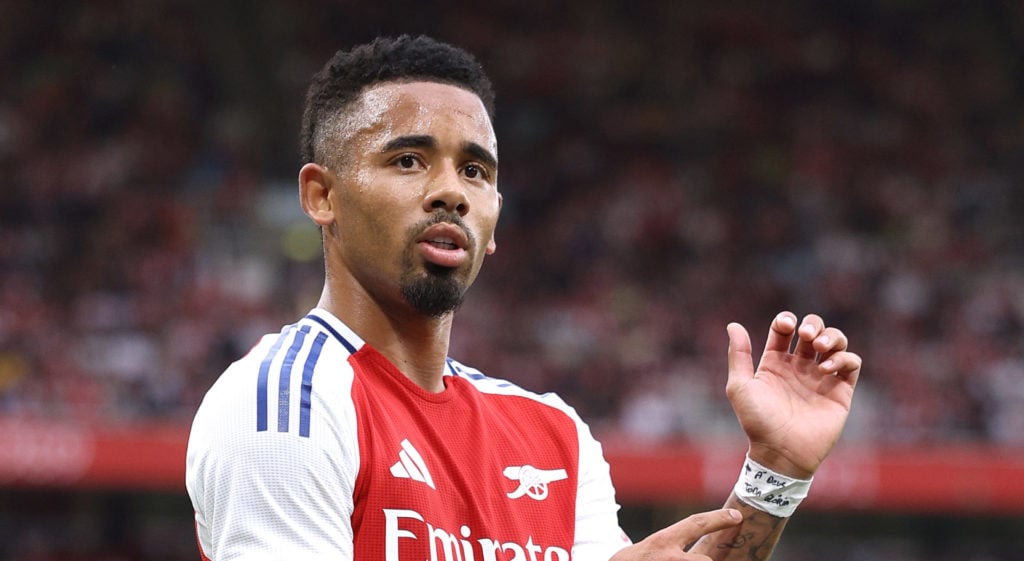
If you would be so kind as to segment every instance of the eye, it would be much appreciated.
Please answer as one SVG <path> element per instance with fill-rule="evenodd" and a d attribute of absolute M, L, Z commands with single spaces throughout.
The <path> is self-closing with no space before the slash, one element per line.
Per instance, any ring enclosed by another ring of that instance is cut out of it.
<path fill-rule="evenodd" d="M 487 175 L 485 170 L 480 166 L 476 164 L 469 164 L 464 167 L 463 172 L 468 179 L 486 179 Z"/>
<path fill-rule="evenodd" d="M 401 156 L 396 160 L 396 164 L 403 169 L 412 169 L 416 167 L 418 163 L 417 159 L 414 155 L 406 154 Z"/>

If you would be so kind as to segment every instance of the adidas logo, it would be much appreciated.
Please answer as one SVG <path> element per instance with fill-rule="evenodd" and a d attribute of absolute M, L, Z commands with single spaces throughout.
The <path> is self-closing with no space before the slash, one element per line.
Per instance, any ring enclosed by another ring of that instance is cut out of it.
<path fill-rule="evenodd" d="M 421 455 L 409 441 L 408 439 L 404 439 L 401 443 L 401 449 L 398 454 L 399 458 L 398 462 L 391 466 L 390 470 L 393 476 L 397 478 L 407 478 L 424 483 L 436 491 L 436 487 L 432 478 Z"/>

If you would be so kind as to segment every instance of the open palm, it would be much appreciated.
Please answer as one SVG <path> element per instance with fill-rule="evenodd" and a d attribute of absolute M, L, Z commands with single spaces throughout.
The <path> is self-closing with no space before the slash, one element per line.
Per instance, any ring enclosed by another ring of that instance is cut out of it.
<path fill-rule="evenodd" d="M 838 439 L 849 412 L 854 389 L 861 367 L 861 358 L 847 349 L 847 338 L 839 329 L 825 326 L 820 316 L 808 315 L 799 325 L 794 314 L 783 311 L 772 322 L 764 352 L 755 371 L 750 338 L 745 328 L 737 323 L 729 323 L 729 374 L 726 392 L 750 443 L 749 458 L 774 471 L 799 479 L 809 479 Z M 785 517 L 765 525 L 763 513 L 733 495 L 726 504 L 727 508 L 693 515 L 650 535 L 646 539 L 618 551 L 612 560 L 717 560 L 762 559 L 769 555 L 785 525 Z"/>
<path fill-rule="evenodd" d="M 734 322 L 727 327 L 730 339 L 727 393 L 738 419 L 750 442 L 750 454 L 753 459 L 784 474 L 800 478 L 810 477 L 836 443 L 847 418 L 861 365 L 860 356 L 848 351 L 846 336 L 838 329 L 825 326 L 820 316 L 808 315 L 798 327 L 796 315 L 783 311 L 772 323 L 763 354 L 755 371 L 753 363 L 750 337 L 744 327 Z"/>

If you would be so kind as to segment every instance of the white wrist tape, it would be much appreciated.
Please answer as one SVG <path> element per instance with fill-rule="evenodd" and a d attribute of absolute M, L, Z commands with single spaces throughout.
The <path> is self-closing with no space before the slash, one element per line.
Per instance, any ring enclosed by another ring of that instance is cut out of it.
<path fill-rule="evenodd" d="M 735 495 L 746 504 L 777 517 L 791 517 L 800 503 L 807 496 L 813 478 L 804 480 L 794 478 L 777 473 L 752 460 L 748 455 L 734 488 Z"/>

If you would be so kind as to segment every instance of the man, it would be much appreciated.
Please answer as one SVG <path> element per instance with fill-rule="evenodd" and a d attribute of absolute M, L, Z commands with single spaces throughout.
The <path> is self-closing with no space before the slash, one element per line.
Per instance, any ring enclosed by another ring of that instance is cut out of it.
<path fill-rule="evenodd" d="M 399 37 L 339 52 L 313 80 L 306 101 L 299 192 L 303 210 L 322 230 L 327 276 L 318 306 L 298 322 L 262 339 L 246 356 L 230 366 L 210 390 L 196 415 L 187 455 L 187 487 L 194 506 L 201 553 L 205 559 L 507 560 L 766 559 L 812 476 L 838 438 L 848 412 L 861 364 L 841 332 L 811 314 L 801 321 L 787 311 L 774 318 L 761 362 L 755 372 L 747 330 L 735 323 L 726 327 L 730 341 L 728 394 L 750 442 L 748 458 L 725 509 L 693 515 L 632 545 L 619 528 L 614 491 L 601 449 L 582 420 L 557 396 L 534 394 L 465 366 L 447 356 L 453 313 L 496 244 L 494 235 L 502 199 L 497 189 L 498 151 L 491 121 L 493 96 L 488 80 L 470 54 L 427 38 Z"/>

